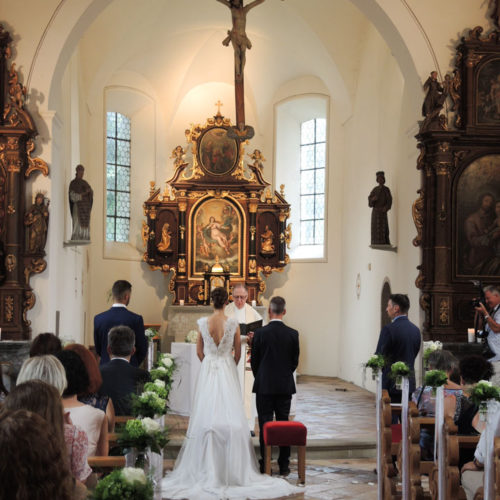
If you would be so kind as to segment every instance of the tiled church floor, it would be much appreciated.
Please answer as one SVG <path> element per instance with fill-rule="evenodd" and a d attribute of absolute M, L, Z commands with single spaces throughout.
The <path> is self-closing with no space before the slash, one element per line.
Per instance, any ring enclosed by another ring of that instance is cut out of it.
<path fill-rule="evenodd" d="M 296 420 L 304 423 L 308 429 L 308 443 L 314 440 L 333 440 L 346 443 L 375 442 L 375 422 L 374 397 L 372 393 L 336 378 L 301 376 L 298 381 L 297 392 Z M 375 459 L 327 458 L 320 459 L 306 458 L 306 483 L 304 493 L 286 498 L 311 500 L 356 499 L 364 500 L 375 499 L 377 494 L 375 467 Z M 167 423 L 171 430 L 171 440 L 181 440 L 186 432 L 188 418 L 168 414 Z M 292 450 L 291 474 L 287 479 L 294 484 L 297 480 L 297 464 Z M 174 460 L 168 460 L 164 462 L 168 470 L 173 467 Z"/>

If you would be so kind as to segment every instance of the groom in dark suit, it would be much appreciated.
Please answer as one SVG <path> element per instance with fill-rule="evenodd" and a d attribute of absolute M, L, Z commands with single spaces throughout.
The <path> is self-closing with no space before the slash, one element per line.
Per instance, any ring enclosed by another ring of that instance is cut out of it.
<path fill-rule="evenodd" d="M 260 433 L 260 450 L 261 454 L 260 465 L 261 472 L 264 472 L 265 448 L 263 440 L 263 427 L 266 422 L 272 421 L 275 417 L 277 421 L 287 421 L 289 416 L 292 396 L 296 391 L 293 374 L 298 364 L 299 354 L 299 335 L 297 331 L 285 325 L 282 319 L 286 312 L 284 298 L 276 296 L 271 299 L 268 312 L 270 320 L 268 325 L 256 330 L 252 341 L 251 366 L 255 379 L 252 392 L 256 393 L 256 405 L 258 414 Z M 288 475 L 290 471 L 289 467 L 290 447 L 280 447 L 278 462 L 281 475 Z"/>
<path fill-rule="evenodd" d="M 108 338 L 108 333 L 112 327 L 122 325 L 130 327 L 135 332 L 135 352 L 130 361 L 131 365 L 135 366 L 139 366 L 145 358 L 147 354 L 147 340 L 145 336 L 143 317 L 130 311 L 126 308 L 130 301 L 132 285 L 128 281 L 122 280 L 118 280 L 112 286 L 113 305 L 109 310 L 99 314 L 94 317 L 94 342 L 96 351 L 100 358 L 100 364 L 102 365 L 108 362 L 110 358 L 107 350 Z"/>

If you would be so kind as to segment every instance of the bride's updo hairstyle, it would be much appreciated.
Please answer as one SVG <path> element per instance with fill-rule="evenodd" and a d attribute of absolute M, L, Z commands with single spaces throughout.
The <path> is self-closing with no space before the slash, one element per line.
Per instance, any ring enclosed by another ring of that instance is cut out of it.
<path fill-rule="evenodd" d="M 223 308 L 226 303 L 228 298 L 228 294 L 226 290 L 222 287 L 216 287 L 211 293 L 211 298 L 214 308 L 219 310 Z"/>

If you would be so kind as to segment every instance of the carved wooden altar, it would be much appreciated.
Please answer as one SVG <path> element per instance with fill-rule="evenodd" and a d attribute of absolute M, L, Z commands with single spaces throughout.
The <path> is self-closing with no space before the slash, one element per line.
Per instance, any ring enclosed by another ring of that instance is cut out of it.
<path fill-rule="evenodd" d="M 424 109 L 425 117 L 417 137 L 420 150 L 417 167 L 422 173 L 419 195 L 413 206 L 413 215 L 418 233 L 413 244 L 422 247 L 422 259 L 416 284 L 421 290 L 420 304 L 425 313 L 424 338 L 446 341 L 466 341 L 466 330 L 473 326 L 474 311 L 470 300 L 479 294 L 471 280 L 482 280 L 483 284 L 500 284 L 500 158 L 500 32 L 494 31 L 485 37 L 481 36 L 482 28 L 477 27 L 462 39 L 457 51 L 455 70 L 440 84 L 430 77 Z M 447 118 L 441 111 L 448 105 Z"/>
<path fill-rule="evenodd" d="M 10 47 L 11 37 L 0 24 L 0 108 L 1 112 L 0 117 L 0 324 L 2 340 L 18 340 L 30 338 L 30 322 L 27 318 L 27 312 L 35 305 L 35 296 L 29 282 L 31 274 L 42 272 L 46 266 L 44 246 L 46 235 L 46 221 L 44 234 L 40 233 L 38 239 L 29 245 L 29 234 L 25 234 L 24 224 L 26 211 L 25 200 L 26 180 L 34 171 L 41 171 L 44 175 L 48 175 L 48 166 L 44 161 L 30 156 L 35 147 L 34 139 L 37 134 L 35 125 L 30 115 L 24 107 L 26 89 L 19 81 L 14 62 L 7 68 L 11 53 Z"/>
<path fill-rule="evenodd" d="M 228 136 L 227 132 L 231 126 L 230 120 L 222 116 L 219 111 L 215 117 L 209 118 L 204 126 L 194 125 L 186 132 L 186 138 L 191 145 L 192 163 L 185 162 L 186 151 L 178 145 L 173 152 L 175 172 L 163 191 L 152 182 L 149 199 L 144 203 L 144 213 L 148 220 L 143 222 L 143 240 L 146 250 L 143 259 L 154 269 L 170 274 L 169 290 L 174 293 L 174 305 L 181 300 L 190 305 L 205 303 L 209 292 L 208 288 L 218 284 L 225 286 L 229 276 L 230 290 L 237 283 L 244 283 L 249 291 L 249 300 L 256 300 L 260 305 L 260 296 L 265 290 L 264 279 L 274 271 L 282 271 L 290 259 L 285 250 L 291 239 L 291 232 L 286 220 L 291 210 L 282 193 L 272 192 L 270 184 L 263 179 L 263 156 L 257 149 L 249 156 L 254 162 L 245 166 L 244 147 L 248 142 Z"/>

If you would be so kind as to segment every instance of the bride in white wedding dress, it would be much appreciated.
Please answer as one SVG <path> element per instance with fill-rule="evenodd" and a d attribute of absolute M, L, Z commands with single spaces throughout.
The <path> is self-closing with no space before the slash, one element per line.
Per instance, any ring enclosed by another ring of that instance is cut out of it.
<path fill-rule="evenodd" d="M 172 472 L 162 480 L 162 498 L 167 499 L 193 499 L 200 500 L 231 499 L 254 499 L 275 498 L 305 491 L 293 486 L 283 479 L 275 478 L 259 473 L 245 414 L 236 367 L 240 357 L 240 334 L 237 320 L 226 318 L 224 310 L 228 295 L 224 288 L 215 288 L 211 295 L 214 307 L 214 314 L 198 320 L 199 332 L 197 347 L 198 356 L 202 362 L 187 434 Z"/>

